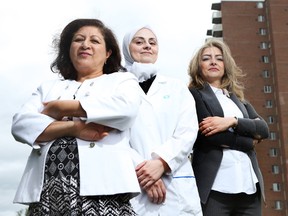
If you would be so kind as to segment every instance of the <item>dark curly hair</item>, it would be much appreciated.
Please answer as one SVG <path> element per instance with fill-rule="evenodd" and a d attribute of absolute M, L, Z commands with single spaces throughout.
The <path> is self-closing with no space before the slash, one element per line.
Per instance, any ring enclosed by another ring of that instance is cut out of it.
<path fill-rule="evenodd" d="M 70 57 L 69 52 L 73 37 L 76 32 L 81 28 L 85 26 L 93 26 L 99 29 L 103 36 L 105 41 L 106 47 L 106 52 L 111 51 L 111 55 L 107 60 L 103 67 L 103 74 L 109 74 L 115 72 L 122 71 L 126 71 L 124 67 L 121 64 L 121 55 L 119 46 L 116 38 L 113 32 L 107 27 L 103 23 L 103 22 L 97 19 L 76 19 L 68 24 L 63 30 L 59 38 L 54 39 L 53 42 L 54 47 L 56 50 L 57 56 L 50 66 L 51 71 L 55 73 L 59 73 L 65 79 L 77 80 L 77 72 L 72 63 Z"/>

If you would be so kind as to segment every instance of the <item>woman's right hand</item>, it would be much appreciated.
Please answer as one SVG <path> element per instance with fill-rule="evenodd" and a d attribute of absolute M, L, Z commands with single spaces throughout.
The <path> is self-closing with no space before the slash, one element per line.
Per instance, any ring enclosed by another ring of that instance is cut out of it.
<path fill-rule="evenodd" d="M 212 117 L 208 117 L 204 118 L 202 122 L 200 122 L 199 127 L 199 129 L 203 135 L 208 136 L 210 136 L 220 132 L 225 131 L 229 128 L 236 125 L 234 124 L 237 124 L 237 119 L 236 119 L 233 117 L 222 117 L 214 116 Z"/>
<path fill-rule="evenodd" d="M 82 139 L 88 141 L 97 141 L 102 139 L 108 135 L 111 130 L 113 130 L 114 129 L 103 125 L 102 125 L 95 123 L 90 123 L 86 124 L 85 122 L 80 120 L 79 121 L 75 120 L 77 121 L 74 121 L 76 127 L 75 128 L 75 134 L 74 136 L 80 139 Z"/>
<path fill-rule="evenodd" d="M 74 137 L 88 141 L 97 141 L 102 139 L 109 134 L 109 132 L 114 129 L 109 127 L 94 123 L 91 123 L 87 124 L 83 121 L 79 120 L 75 120 L 71 121 L 64 120 L 62 121 L 55 121 L 50 124 L 37 138 L 36 141 L 39 142 L 46 142 L 66 136 L 70 136 Z"/>
<path fill-rule="evenodd" d="M 151 202 L 156 204 L 160 204 L 164 202 L 166 198 L 166 188 L 162 180 L 163 179 L 159 179 L 155 182 L 149 187 L 145 189 L 146 192 L 148 197 Z"/>

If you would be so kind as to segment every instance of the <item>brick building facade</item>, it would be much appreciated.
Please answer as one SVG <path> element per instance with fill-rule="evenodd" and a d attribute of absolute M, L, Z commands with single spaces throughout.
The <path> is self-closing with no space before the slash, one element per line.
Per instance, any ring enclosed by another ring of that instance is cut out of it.
<path fill-rule="evenodd" d="M 288 0 L 226 0 L 222 0 L 221 2 L 213 3 L 211 7 L 213 15 L 212 22 L 213 28 L 207 31 L 207 36 L 221 38 L 229 45 L 233 56 L 246 75 L 244 79 L 245 88 L 245 96 L 253 105 L 259 114 L 267 121 L 270 131 L 270 138 L 259 144 L 256 148 L 259 164 L 264 178 L 267 207 L 263 207 L 263 216 L 284 216 L 288 215 L 287 203 L 288 181 L 287 171 L 288 155 Z"/>

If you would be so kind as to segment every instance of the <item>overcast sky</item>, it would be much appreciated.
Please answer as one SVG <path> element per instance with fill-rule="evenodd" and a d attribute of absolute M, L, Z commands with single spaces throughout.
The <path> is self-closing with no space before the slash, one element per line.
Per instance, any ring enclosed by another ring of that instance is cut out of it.
<path fill-rule="evenodd" d="M 150 24 L 156 27 L 160 46 L 158 62 L 162 73 L 183 79 L 188 84 L 187 68 L 189 61 L 195 52 L 205 41 L 207 29 L 212 29 L 211 19 L 212 15 L 211 4 L 220 0 L 115 0 L 51 0 L 47 1 L 31 0 L 10 0 L 0 5 L 0 25 L 1 29 L 0 38 L 1 45 L 0 52 L 0 87 L 1 107 L 0 114 L 2 124 L 0 133 L 1 137 L 0 166 L 0 215 L 7 216 L 15 216 L 17 211 L 27 206 L 12 203 L 13 198 L 22 174 L 31 149 L 28 145 L 17 143 L 11 135 L 11 123 L 13 115 L 28 98 L 33 90 L 44 80 L 57 77 L 50 71 L 50 64 L 54 56 L 51 44 L 53 37 L 57 34 L 71 21 L 77 18 L 96 18 L 100 19 L 115 32 L 121 47 L 124 34 L 135 26 L 141 24 Z"/>

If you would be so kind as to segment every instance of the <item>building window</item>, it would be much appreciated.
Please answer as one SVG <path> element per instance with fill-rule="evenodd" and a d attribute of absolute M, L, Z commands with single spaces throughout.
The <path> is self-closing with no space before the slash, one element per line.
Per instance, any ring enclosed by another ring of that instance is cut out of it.
<path fill-rule="evenodd" d="M 269 135 L 269 139 L 272 140 L 276 140 L 277 139 L 276 134 L 275 132 L 270 132 Z"/>
<path fill-rule="evenodd" d="M 269 78 L 270 76 L 270 72 L 267 70 L 263 70 L 262 73 L 263 78 Z"/>
<path fill-rule="evenodd" d="M 272 100 L 266 100 L 266 104 L 265 107 L 268 108 L 272 108 L 273 106 Z"/>
<path fill-rule="evenodd" d="M 277 192 L 281 191 L 280 184 L 278 183 L 273 183 L 272 186 L 273 191 L 276 192 Z"/>
<path fill-rule="evenodd" d="M 268 49 L 268 43 L 266 42 L 261 42 L 260 44 L 260 48 L 263 49 Z"/>
<path fill-rule="evenodd" d="M 269 57 L 267 56 L 262 56 L 262 62 L 267 63 L 269 63 Z"/>
<path fill-rule="evenodd" d="M 272 91 L 272 86 L 266 85 L 268 86 L 264 86 L 264 93 L 271 93 Z"/>
<path fill-rule="evenodd" d="M 256 6 L 258 9 L 262 9 L 264 7 L 263 2 L 258 2 L 257 1 Z"/>
<path fill-rule="evenodd" d="M 272 173 L 275 174 L 279 174 L 280 172 L 279 166 L 277 165 L 272 165 Z"/>
<path fill-rule="evenodd" d="M 282 202 L 280 201 L 275 201 L 275 210 L 282 210 Z"/>
<path fill-rule="evenodd" d="M 272 116 L 268 116 L 267 122 L 268 124 L 272 124 L 276 121 L 274 121 L 274 117 Z"/>
<path fill-rule="evenodd" d="M 257 18 L 258 22 L 264 22 L 265 21 L 265 17 L 262 15 L 258 15 L 258 20 Z"/>
<path fill-rule="evenodd" d="M 269 156 L 272 157 L 277 157 L 278 155 L 278 149 L 276 148 L 270 148 L 269 152 Z"/>
<path fill-rule="evenodd" d="M 266 29 L 262 28 L 259 29 L 259 34 L 262 35 L 266 35 L 267 33 Z"/>

